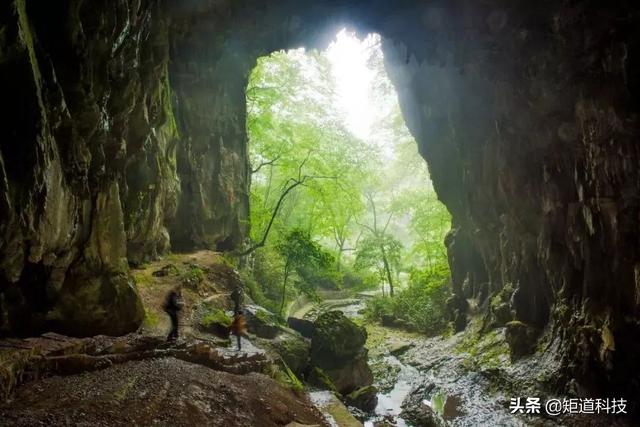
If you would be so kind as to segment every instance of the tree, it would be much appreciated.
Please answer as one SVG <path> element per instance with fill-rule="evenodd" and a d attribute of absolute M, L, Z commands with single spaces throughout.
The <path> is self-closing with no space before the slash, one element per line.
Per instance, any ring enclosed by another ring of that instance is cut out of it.
<path fill-rule="evenodd" d="M 299 229 L 294 229 L 286 235 L 284 239 L 277 244 L 277 249 L 285 261 L 282 285 L 281 302 L 279 313 L 282 316 L 286 299 L 287 282 L 292 271 L 307 266 L 312 266 L 318 268 L 326 268 L 330 266 L 333 261 L 331 255 L 322 249 L 321 246 L 312 240 L 310 235 L 304 231 Z"/>
<path fill-rule="evenodd" d="M 376 267 L 380 273 L 381 279 L 386 280 L 389 285 L 389 290 L 390 296 L 394 296 L 394 290 L 393 271 L 398 272 L 399 270 L 402 248 L 401 242 L 391 235 L 386 232 L 393 214 L 389 214 L 384 227 L 380 228 L 378 221 L 378 212 L 373 194 L 369 192 L 365 195 L 371 208 L 372 220 L 372 226 L 362 225 L 371 233 L 361 241 L 357 250 L 355 266 L 359 269 Z M 384 295 L 384 286 L 382 289 Z"/>

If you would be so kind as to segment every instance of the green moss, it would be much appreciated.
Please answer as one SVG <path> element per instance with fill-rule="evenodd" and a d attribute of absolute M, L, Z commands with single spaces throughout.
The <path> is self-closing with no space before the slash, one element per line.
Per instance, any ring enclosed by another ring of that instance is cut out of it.
<path fill-rule="evenodd" d="M 138 287 L 146 287 L 150 286 L 154 283 L 154 279 L 150 271 L 146 270 L 132 270 L 132 274 L 136 283 Z"/>
<path fill-rule="evenodd" d="M 478 330 L 470 330 L 465 336 L 455 350 L 456 352 L 468 354 L 468 358 L 463 361 L 463 366 L 469 370 L 488 369 L 498 368 L 509 362 L 509 348 L 503 336 L 503 329 L 494 329 L 485 334 L 481 334 Z"/>
<path fill-rule="evenodd" d="M 208 311 L 202 318 L 200 321 L 200 324 L 205 327 L 209 327 L 213 325 L 221 325 L 225 327 L 230 327 L 232 323 L 232 319 L 221 309 L 213 308 Z"/>
<path fill-rule="evenodd" d="M 363 426 L 348 410 L 343 404 L 338 401 L 325 406 L 325 410 L 331 415 L 337 426 L 350 427 Z"/>
<path fill-rule="evenodd" d="M 268 368 L 266 373 L 273 379 L 283 386 L 291 389 L 296 392 L 300 392 L 304 390 L 304 385 L 292 371 L 288 367 L 286 363 L 282 362 L 283 366 L 281 367 L 277 365 L 270 365 Z"/>
<path fill-rule="evenodd" d="M 320 387 L 333 392 L 338 393 L 337 389 L 330 377 L 320 368 L 314 367 L 309 376 L 308 380 L 310 384 Z"/>
<path fill-rule="evenodd" d="M 159 319 L 158 314 L 152 311 L 145 309 L 145 313 L 143 322 L 143 326 L 147 328 L 153 328 L 157 326 L 159 322 Z"/>

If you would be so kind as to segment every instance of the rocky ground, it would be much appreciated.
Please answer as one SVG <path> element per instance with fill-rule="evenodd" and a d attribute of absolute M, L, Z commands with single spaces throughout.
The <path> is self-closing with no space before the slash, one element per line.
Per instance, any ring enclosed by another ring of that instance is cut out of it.
<path fill-rule="evenodd" d="M 191 426 L 196 425 L 249 426 L 328 425 L 327 416 L 312 403 L 306 393 L 292 385 L 279 368 L 277 353 L 254 346 L 263 339 L 252 334 L 243 339 L 243 350 L 239 352 L 227 337 L 212 332 L 206 319 L 224 323 L 225 310 L 232 306 L 228 295 L 239 280 L 234 270 L 217 254 L 207 251 L 186 255 L 171 255 L 161 260 L 144 265 L 133 271 L 145 307 L 145 320 L 138 333 L 116 338 L 101 336 L 79 339 L 52 334 L 26 339 L 8 339 L 0 342 L 0 389 L 7 400 L 0 404 L 0 417 L 2 426 L 71 425 L 103 426 L 128 425 Z M 175 343 L 167 344 L 164 339 L 171 325 L 161 306 L 168 291 L 178 285 L 182 287 L 185 306 L 181 313 L 181 338 Z"/>
<path fill-rule="evenodd" d="M 326 425 L 322 415 L 303 395 L 298 395 L 263 374 L 235 375 L 169 357 L 129 362 L 102 370 L 70 376 L 57 376 L 30 383 L 20 387 L 10 401 L 0 407 L 2 425 L 29 426 L 71 425 L 78 426 L 150 425 L 173 426 L 282 426 L 295 422 L 302 424 Z"/>
<path fill-rule="evenodd" d="M 28 339 L 0 340 L 0 391 L 7 400 L 0 404 L 1 426 L 73 425 L 248 426 L 322 425 L 384 427 L 451 425 L 456 426 L 631 426 L 628 419 L 609 415 L 579 416 L 511 415 L 509 408 L 510 397 L 563 398 L 553 392 L 561 375 L 557 370 L 558 351 L 552 342 L 543 343 L 535 354 L 511 361 L 503 327 L 480 335 L 481 320 L 476 318 L 463 333 L 431 338 L 376 324 L 364 324 L 358 312 L 362 307 L 362 299 L 337 299 L 299 309 L 316 320 L 300 319 L 295 331 L 274 322 L 267 311 L 245 300 L 249 332 L 240 353 L 223 332 L 231 305 L 229 294 L 240 278 L 221 256 L 211 252 L 204 251 L 186 255 L 172 255 L 134 270 L 145 311 L 145 321 L 139 332 L 118 338 L 102 336 L 74 339 L 51 333 Z M 185 305 L 181 315 L 181 340 L 169 345 L 164 340 L 170 324 L 161 307 L 167 292 L 178 285 L 182 286 Z M 304 390 L 297 379 L 304 378 L 315 388 Z M 352 406 L 370 407 L 366 413 Z M 335 313 L 342 310 L 347 317 Z"/>
<path fill-rule="evenodd" d="M 369 350 L 369 361 L 378 391 L 378 403 L 373 413 L 360 415 L 366 427 L 411 426 L 537 426 L 553 427 L 564 426 L 630 426 L 635 424 L 626 416 L 603 414 L 567 414 L 552 416 L 544 413 L 532 415 L 510 413 L 510 398 L 539 397 L 543 403 L 548 399 L 576 398 L 577 394 L 567 395 L 562 373 L 559 369 L 559 350 L 553 341 L 542 341 L 534 354 L 512 360 L 506 339 L 504 326 L 481 334 L 482 318 L 474 317 L 465 332 L 428 338 L 420 334 L 365 322 L 357 312 L 362 303 L 349 300 L 327 300 L 322 305 L 336 307 L 365 325 L 368 334 L 366 346 Z"/>

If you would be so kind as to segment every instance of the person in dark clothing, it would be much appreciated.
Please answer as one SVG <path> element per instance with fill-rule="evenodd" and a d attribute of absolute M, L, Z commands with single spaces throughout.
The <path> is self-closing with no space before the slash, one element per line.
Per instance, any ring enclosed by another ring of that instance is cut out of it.
<path fill-rule="evenodd" d="M 234 313 L 237 313 L 241 311 L 241 308 L 243 300 L 243 294 L 242 289 L 238 284 L 231 293 L 230 297 L 234 304 Z"/>
<path fill-rule="evenodd" d="M 244 315 L 242 308 L 243 296 L 243 291 L 241 285 L 237 285 L 231 293 L 230 297 L 234 305 L 234 318 L 231 327 L 231 333 L 236 336 L 237 340 L 237 350 L 240 351 L 241 349 L 241 336 L 246 333 L 246 323 Z"/>
<path fill-rule="evenodd" d="M 180 288 L 175 288 L 168 293 L 164 305 L 164 310 L 169 316 L 171 320 L 171 330 L 167 338 L 167 341 L 173 341 L 177 340 L 179 335 L 178 326 L 179 326 L 178 319 L 178 315 L 183 305 Z"/>

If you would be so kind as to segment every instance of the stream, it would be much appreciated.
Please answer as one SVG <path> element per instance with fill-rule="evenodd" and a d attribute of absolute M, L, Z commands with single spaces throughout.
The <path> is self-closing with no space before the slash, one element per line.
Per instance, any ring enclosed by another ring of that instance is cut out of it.
<path fill-rule="evenodd" d="M 431 421 L 407 421 L 403 416 L 403 402 L 405 414 L 411 413 L 414 420 L 426 413 L 437 414 L 437 423 L 455 426 L 499 425 L 504 426 L 555 426 L 564 425 L 557 419 L 514 415 L 509 412 L 509 395 L 494 388 L 507 374 L 518 383 L 528 375 L 541 374 L 547 365 L 544 360 L 529 364 L 508 366 L 508 355 L 497 351 L 492 367 L 480 366 L 470 368 L 469 361 L 476 358 L 458 349 L 465 338 L 463 333 L 447 338 L 426 336 L 380 325 L 367 325 L 369 336 L 366 344 L 369 351 L 369 362 L 374 375 L 374 384 L 378 389 L 378 402 L 374 413 L 364 416 L 356 410 L 352 413 L 361 420 L 365 427 L 389 426 L 400 427 L 415 425 L 436 425 Z M 330 299 L 330 295 L 324 295 L 325 299 L 320 305 L 310 303 L 299 308 L 291 315 L 296 317 L 312 314 L 314 310 L 339 310 L 352 319 L 359 320 L 366 297 Z M 488 338 L 484 351 L 490 352 L 500 348 L 504 343 L 503 330 Z"/>
<path fill-rule="evenodd" d="M 364 427 L 373 427 L 382 422 L 390 423 L 394 426 L 401 427 L 408 426 L 407 422 L 400 416 L 403 402 L 414 388 L 418 386 L 423 378 L 416 368 L 402 362 L 395 356 L 386 351 L 375 348 L 370 350 L 370 361 L 379 366 L 387 367 L 389 372 L 392 372 L 394 377 L 392 387 L 378 387 L 382 390 L 377 394 L 378 400 L 374 413 L 364 420 Z M 360 312 L 364 308 L 366 296 L 360 298 L 340 299 L 330 299 L 325 296 L 325 300 L 319 305 L 310 303 L 300 308 L 293 313 L 294 317 L 303 316 L 314 310 L 320 310 L 334 309 L 343 312 L 348 318 L 357 319 L 362 317 Z M 374 372 L 375 382 L 390 380 L 387 378 L 382 378 Z M 395 330 L 381 326 L 378 327 L 391 333 L 398 333 Z M 322 399 L 324 395 L 320 392 L 315 395 L 315 399 Z"/>

